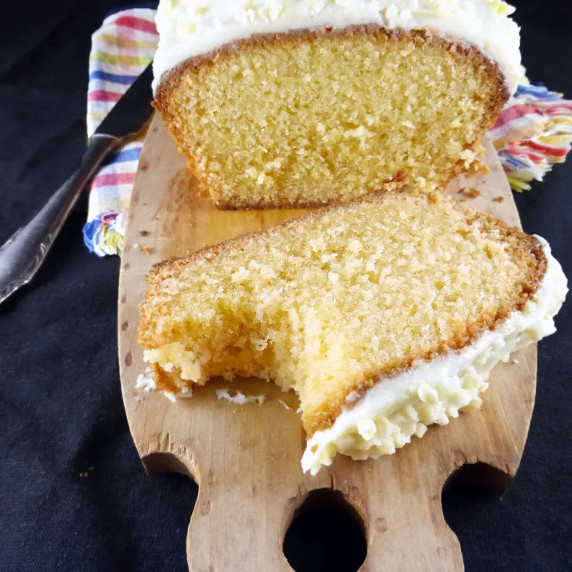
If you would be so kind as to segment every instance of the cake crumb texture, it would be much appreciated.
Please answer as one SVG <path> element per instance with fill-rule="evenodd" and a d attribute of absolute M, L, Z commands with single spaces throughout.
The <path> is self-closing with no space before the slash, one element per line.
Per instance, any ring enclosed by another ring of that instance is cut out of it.
<path fill-rule="evenodd" d="M 481 138 L 492 125 L 509 96 L 501 70 L 474 47 L 449 41 L 422 30 L 389 31 L 379 26 L 358 26 L 344 29 L 309 31 L 257 36 L 220 48 L 210 54 L 192 58 L 165 74 L 156 92 L 155 103 L 187 163 L 220 208 L 258 208 L 316 206 L 351 200 L 399 180 L 425 193 L 438 189 L 461 172 L 470 173 L 481 169 Z"/>

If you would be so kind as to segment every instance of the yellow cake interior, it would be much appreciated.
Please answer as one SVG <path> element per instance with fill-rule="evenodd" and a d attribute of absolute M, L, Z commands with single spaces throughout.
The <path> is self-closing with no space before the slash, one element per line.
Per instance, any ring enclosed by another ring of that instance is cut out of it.
<path fill-rule="evenodd" d="M 257 207 L 310 206 L 350 200 L 381 187 L 384 182 L 399 179 L 421 190 L 432 190 L 464 170 L 479 169 L 480 138 L 492 126 L 507 96 L 500 70 L 476 50 L 462 48 L 421 32 L 388 32 L 382 28 L 361 28 L 331 32 L 291 33 L 238 42 L 235 47 L 190 60 L 171 73 L 159 86 L 155 102 L 179 147 L 217 205 L 230 208 Z"/>
<path fill-rule="evenodd" d="M 308 434 L 331 425 L 351 392 L 361 391 L 412 364 L 415 359 L 429 359 L 470 344 L 480 333 L 502 321 L 513 310 L 520 309 L 533 294 L 544 271 L 544 260 L 537 240 L 487 215 L 460 210 L 444 199 L 435 205 L 426 198 L 405 193 L 377 193 L 346 206 L 329 209 L 247 237 L 241 237 L 184 258 L 159 264 L 150 273 L 146 298 L 142 304 L 139 339 L 160 388 L 177 391 L 180 386 L 206 382 L 212 376 L 232 374 L 268 377 L 284 388 L 294 387 L 300 396 L 303 423 Z"/>

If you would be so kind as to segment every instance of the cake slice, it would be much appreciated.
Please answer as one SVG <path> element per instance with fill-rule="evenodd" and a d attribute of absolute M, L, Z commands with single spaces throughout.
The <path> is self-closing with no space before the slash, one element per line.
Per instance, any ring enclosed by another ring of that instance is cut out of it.
<path fill-rule="evenodd" d="M 294 388 L 300 397 L 302 422 L 309 439 L 302 466 L 315 472 L 338 452 L 360 459 L 391 453 L 409 441 L 412 435 L 421 436 L 430 423 L 445 423 L 460 410 L 478 406 L 490 369 L 514 350 L 554 332 L 553 319 L 567 292 L 565 276 L 543 239 L 525 234 L 486 214 L 460 209 L 445 199 L 437 202 L 405 192 L 374 193 L 350 204 L 327 209 L 154 266 L 149 275 L 147 294 L 141 305 L 139 336 L 158 388 L 174 393 L 218 375 L 249 375 L 272 379 L 284 389 Z"/>
<path fill-rule="evenodd" d="M 354 0 L 350 1 L 264 0 L 231 3 L 206 0 L 198 7 L 192 2 L 161 0 L 158 11 L 159 48 L 154 61 L 155 81 L 155 104 L 189 166 L 217 206 L 224 208 L 263 208 L 316 206 L 351 200 L 397 180 L 425 192 L 442 187 L 460 173 L 480 170 L 481 138 L 490 129 L 521 76 L 518 27 L 508 16 L 513 9 L 500 0 Z"/>

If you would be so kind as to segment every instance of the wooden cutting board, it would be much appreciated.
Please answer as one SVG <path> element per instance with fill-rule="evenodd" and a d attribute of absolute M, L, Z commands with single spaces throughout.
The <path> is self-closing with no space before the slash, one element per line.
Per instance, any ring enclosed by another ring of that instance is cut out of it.
<path fill-rule="evenodd" d="M 172 403 L 159 393 L 136 390 L 136 379 L 146 370 L 137 341 L 138 305 L 144 294 L 146 275 L 151 265 L 165 258 L 184 255 L 206 245 L 291 218 L 303 211 L 219 211 L 197 192 L 197 186 L 158 117 L 154 118 L 149 130 L 131 200 L 120 275 L 118 321 L 120 371 L 124 404 L 134 442 L 148 472 L 175 471 L 190 475 L 200 486 L 187 537 L 187 558 L 192 571 L 281 570 L 290 569 L 282 551 L 283 540 L 294 513 L 311 490 L 325 488 L 339 490 L 363 518 L 368 550 L 362 570 L 460 570 L 463 565 L 459 542 L 444 520 L 441 503 L 442 487 L 455 470 L 469 463 L 499 469 L 478 471 L 480 483 L 501 493 L 515 474 L 522 455 L 534 403 L 536 380 L 536 346 L 529 347 L 493 370 L 481 410 L 466 412 L 446 426 L 432 426 L 422 439 L 415 439 L 394 455 L 358 463 L 339 455 L 331 468 L 323 468 L 316 477 L 302 474 L 300 461 L 305 443 L 294 394 L 279 392 L 272 384 L 251 379 L 234 385 L 220 380 L 194 391 L 193 397 Z M 521 224 L 507 181 L 493 148 L 487 141 L 487 158 L 490 174 L 454 182 L 448 191 L 467 205 L 495 214 L 513 225 Z M 266 402 L 237 405 L 216 397 L 216 388 L 239 388 L 246 394 L 266 394 Z"/>

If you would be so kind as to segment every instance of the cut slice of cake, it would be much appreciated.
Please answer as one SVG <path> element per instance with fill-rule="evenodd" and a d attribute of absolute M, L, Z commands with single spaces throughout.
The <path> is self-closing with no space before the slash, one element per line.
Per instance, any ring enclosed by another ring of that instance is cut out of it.
<path fill-rule="evenodd" d="M 351 200 L 393 181 L 403 182 L 425 192 L 442 187 L 458 173 L 480 170 L 481 138 L 493 124 L 521 76 L 518 26 L 507 16 L 513 10 L 500 0 L 355 0 L 351 2 L 295 0 L 263 0 L 232 3 L 208 0 L 198 7 L 192 2 L 161 0 L 158 12 L 159 47 L 155 60 L 155 105 L 193 172 L 220 208 L 261 208 L 315 206 Z"/>
<path fill-rule="evenodd" d="M 553 319 L 567 292 L 565 276 L 543 239 L 528 235 L 488 215 L 458 208 L 446 199 L 436 202 L 404 192 L 375 193 L 345 206 L 334 207 L 155 266 L 149 274 L 146 297 L 142 303 L 139 336 L 158 388 L 176 393 L 193 384 L 204 384 L 211 376 L 250 375 L 271 379 L 284 389 L 294 388 L 300 396 L 303 425 L 309 441 L 302 466 L 315 472 L 338 452 L 360 459 L 394 452 L 433 423 L 444 423 L 461 409 L 477 406 L 491 368 L 500 360 L 506 360 L 512 351 L 554 332 Z"/>

